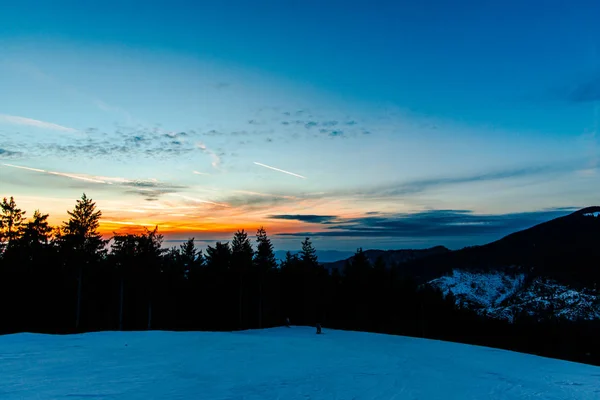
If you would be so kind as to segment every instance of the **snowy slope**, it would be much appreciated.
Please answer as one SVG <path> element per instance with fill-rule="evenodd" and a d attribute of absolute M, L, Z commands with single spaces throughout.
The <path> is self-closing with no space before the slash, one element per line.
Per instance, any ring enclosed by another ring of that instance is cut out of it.
<path fill-rule="evenodd" d="M 68 336 L 52 336 L 25 334 L 0 337 L 0 398 L 5 400 L 20 399 L 282 399 L 519 399 L 600 399 L 600 368 L 596 367 L 488 348 L 404 337 L 326 330 L 324 335 L 316 335 L 313 328 L 295 327 L 233 333 L 110 332 Z"/>
<path fill-rule="evenodd" d="M 551 280 L 536 278 L 530 285 L 525 285 L 525 275 L 520 273 L 510 274 L 500 271 L 480 273 L 460 270 L 454 270 L 451 275 L 441 277 L 428 283 L 439 289 L 447 296 L 451 291 L 456 299 L 456 304 L 467 307 L 492 317 L 510 320 L 518 313 L 523 312 L 533 316 L 553 316 L 570 320 L 581 319 L 600 319 L 600 301 L 594 293 L 588 290 L 575 290 Z"/>

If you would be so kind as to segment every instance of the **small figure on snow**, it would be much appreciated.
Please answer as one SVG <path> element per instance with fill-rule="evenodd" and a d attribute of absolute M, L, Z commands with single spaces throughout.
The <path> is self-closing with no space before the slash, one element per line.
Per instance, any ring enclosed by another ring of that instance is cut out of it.
<path fill-rule="evenodd" d="M 290 322 L 289 318 L 286 318 L 285 322 L 285 326 L 288 328 L 290 328 Z"/>
<path fill-rule="evenodd" d="M 320 323 L 317 323 L 316 326 L 316 332 L 317 334 L 321 334 L 322 332 Z"/>

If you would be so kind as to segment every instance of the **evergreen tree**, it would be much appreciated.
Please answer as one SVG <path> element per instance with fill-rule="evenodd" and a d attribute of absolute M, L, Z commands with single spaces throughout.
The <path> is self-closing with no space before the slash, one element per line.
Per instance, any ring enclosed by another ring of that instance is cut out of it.
<path fill-rule="evenodd" d="M 100 210 L 96 210 L 96 204 L 89 198 L 84 193 L 81 199 L 76 201 L 75 208 L 71 211 L 67 211 L 69 216 L 69 220 L 63 223 L 61 234 L 59 238 L 61 249 L 66 257 L 70 268 L 77 268 L 79 271 L 78 275 L 76 319 L 75 328 L 78 331 L 80 323 L 83 270 L 85 264 L 87 266 L 93 263 L 98 262 L 106 252 L 105 248 L 106 242 L 98 231 L 100 218 L 102 214 Z"/>
<path fill-rule="evenodd" d="M 289 251 L 287 251 L 284 260 L 281 260 L 280 264 L 280 268 L 283 270 L 289 269 L 293 269 L 298 266 L 298 265 L 300 261 L 299 257 L 297 254 L 293 254 Z"/>
<path fill-rule="evenodd" d="M 198 263 L 199 260 L 201 265 L 202 257 L 201 253 L 195 248 L 194 238 L 189 238 L 185 243 L 181 244 L 178 254 L 180 258 L 183 270 L 182 272 L 185 278 L 188 279 L 190 275 L 190 271 L 192 271 Z"/>
<path fill-rule="evenodd" d="M 136 262 L 136 258 L 138 254 L 139 244 L 139 240 L 138 235 L 130 234 L 119 235 L 115 234 L 112 239 L 110 257 L 116 268 L 120 280 L 119 289 L 119 330 L 123 331 L 123 317 L 125 281 L 132 271 L 130 269 Z"/>
<path fill-rule="evenodd" d="M 259 329 L 262 328 L 263 288 L 263 283 L 265 275 L 266 274 L 277 267 L 277 263 L 275 257 L 272 244 L 264 228 L 260 227 L 257 231 L 256 237 L 257 239 L 257 249 L 254 260 L 258 275 L 259 295 L 258 293 L 259 301 L 259 310 L 258 323 Z"/>
<path fill-rule="evenodd" d="M 0 252 L 4 248 L 11 245 L 12 242 L 20 237 L 22 233 L 22 226 L 25 220 L 25 212 L 18 208 L 13 197 L 11 196 L 9 201 L 5 196 L 0 204 Z"/>
<path fill-rule="evenodd" d="M 143 274 L 147 284 L 148 312 L 147 329 L 152 330 L 152 325 L 154 286 L 156 283 L 161 272 L 161 266 L 162 257 L 166 250 L 161 247 L 164 239 L 163 235 L 158 233 L 158 227 L 151 231 L 145 228 L 145 232 L 139 236 L 139 250 L 142 266 L 143 264 L 145 270 Z"/>
<path fill-rule="evenodd" d="M 308 236 L 302 243 L 302 249 L 300 253 L 300 259 L 306 268 L 312 268 L 318 266 L 318 260 L 315 249 L 312 244 Z"/>
<path fill-rule="evenodd" d="M 31 246 L 48 245 L 53 231 L 53 229 L 49 224 L 47 220 L 50 214 L 41 214 L 38 209 L 34 213 L 33 218 L 25 224 L 23 231 L 22 240 Z"/>
<path fill-rule="evenodd" d="M 205 258 L 206 267 L 215 271 L 226 272 L 230 270 L 231 266 L 231 249 L 228 242 L 223 243 L 217 241 L 215 247 L 207 246 Z"/>
<path fill-rule="evenodd" d="M 247 234 L 244 230 L 238 230 L 234 235 L 231 247 L 231 257 L 233 270 L 237 273 L 239 281 L 238 293 L 239 309 L 239 329 L 243 329 L 244 324 L 243 315 L 243 305 L 244 279 L 253 264 L 253 258 L 254 252 Z"/>

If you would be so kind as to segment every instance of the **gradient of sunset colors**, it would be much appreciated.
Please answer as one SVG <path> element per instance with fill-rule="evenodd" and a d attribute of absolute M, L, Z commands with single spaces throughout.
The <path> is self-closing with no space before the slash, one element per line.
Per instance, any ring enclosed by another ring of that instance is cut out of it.
<path fill-rule="evenodd" d="M 84 191 L 103 211 L 102 230 L 106 235 L 157 226 L 169 241 L 177 241 L 192 236 L 206 243 L 230 238 L 240 228 L 253 232 L 263 224 L 279 249 L 296 249 L 304 236 L 311 236 L 318 249 L 352 250 L 358 246 L 385 249 L 445 245 L 452 248 L 483 243 L 582 207 L 598 204 L 600 92 L 600 2 L 568 2 L 483 4 L 475 2 L 258 1 L 202 2 L 103 2 L 93 6 L 79 2 L 14 2 L 0 12 L 0 196 L 12 196 L 31 215 L 36 208 L 51 215 L 51 221 L 58 225 Z"/>

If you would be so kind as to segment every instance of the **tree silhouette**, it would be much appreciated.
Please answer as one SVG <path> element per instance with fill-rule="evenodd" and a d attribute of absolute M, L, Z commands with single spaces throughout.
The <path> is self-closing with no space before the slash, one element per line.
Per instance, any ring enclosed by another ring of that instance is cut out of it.
<path fill-rule="evenodd" d="M 237 273 L 239 281 L 238 293 L 239 309 L 239 329 L 243 329 L 244 325 L 244 315 L 243 308 L 244 303 L 243 299 L 244 289 L 244 279 L 252 267 L 253 263 L 253 258 L 254 252 L 247 234 L 244 230 L 239 230 L 234 235 L 231 246 L 232 256 L 232 268 Z"/>
<path fill-rule="evenodd" d="M 84 267 L 99 261 L 106 252 L 105 248 L 106 242 L 98 231 L 100 219 L 102 215 L 101 211 L 96 210 L 96 204 L 84 193 L 80 199 L 76 201 L 76 205 L 72 211 L 67 211 L 69 216 L 69 220 L 63 223 L 61 234 L 59 238 L 61 249 L 66 255 L 68 266 L 70 269 L 77 268 L 79 272 L 77 282 L 77 300 L 75 330 L 78 330 L 80 325 L 82 288 L 83 282 L 83 273 Z"/>
<path fill-rule="evenodd" d="M 266 274 L 277 267 L 277 263 L 275 257 L 272 244 L 263 226 L 257 230 L 256 238 L 257 244 L 257 250 L 255 255 L 254 262 L 257 271 L 259 291 L 258 298 L 259 302 L 258 309 L 258 325 L 259 329 L 262 328 L 263 296 L 263 283 Z"/>
<path fill-rule="evenodd" d="M 126 234 L 122 235 L 114 234 L 111 246 L 110 258 L 111 258 L 118 272 L 120 282 L 119 287 L 119 330 L 123 330 L 124 287 L 126 278 L 132 274 L 131 267 L 135 265 L 139 250 L 139 239 L 137 234 Z"/>
<path fill-rule="evenodd" d="M 22 233 L 22 225 L 25 220 L 25 212 L 18 208 L 12 195 L 8 201 L 6 196 L 0 204 L 0 251 L 4 248 L 10 246 L 12 242 L 20 237 Z"/>

